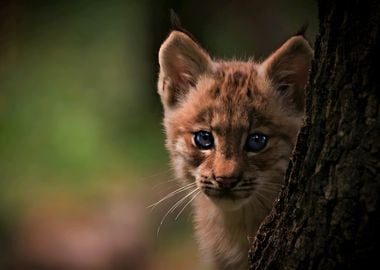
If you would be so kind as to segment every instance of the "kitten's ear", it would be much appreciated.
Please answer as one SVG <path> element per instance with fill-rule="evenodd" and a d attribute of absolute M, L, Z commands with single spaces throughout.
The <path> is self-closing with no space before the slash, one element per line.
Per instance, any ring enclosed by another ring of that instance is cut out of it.
<path fill-rule="evenodd" d="M 161 46 L 159 53 L 159 58 L 160 72 L 158 86 L 158 91 L 165 109 L 174 107 L 178 102 L 182 98 L 187 94 L 191 86 L 195 86 L 197 81 L 201 75 L 211 70 L 212 60 L 205 50 L 200 47 L 193 39 L 183 32 L 177 31 L 172 31 L 168 37 Z"/>
<path fill-rule="evenodd" d="M 304 106 L 305 88 L 308 78 L 311 61 L 313 57 L 313 51 L 307 40 L 303 36 L 300 35 L 294 36 L 289 39 L 278 49 L 263 62 L 261 66 L 264 76 L 270 80 L 275 88 L 276 91 L 281 91 L 285 98 L 285 102 L 287 103 L 299 111 L 304 111 Z"/>

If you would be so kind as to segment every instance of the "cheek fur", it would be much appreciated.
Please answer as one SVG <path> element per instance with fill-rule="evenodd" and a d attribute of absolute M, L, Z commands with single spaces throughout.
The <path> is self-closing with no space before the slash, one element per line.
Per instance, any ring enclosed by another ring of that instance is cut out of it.
<path fill-rule="evenodd" d="M 257 154 L 248 156 L 248 163 L 250 168 L 254 168 L 259 171 L 263 172 L 275 170 L 285 170 L 288 164 L 292 149 L 292 145 L 290 145 L 286 142 L 282 140 L 276 139 L 272 139 L 274 140 L 270 143 L 270 147 L 262 152 Z"/>
<path fill-rule="evenodd" d="M 192 137 L 189 133 L 187 136 L 182 136 L 177 138 L 173 145 L 174 145 L 174 150 L 170 150 L 175 153 L 172 159 L 174 163 L 179 163 L 175 160 L 178 158 L 181 159 L 180 166 L 181 167 L 186 170 L 193 174 L 197 169 L 204 161 L 207 157 L 207 153 L 198 149 L 198 148 L 193 145 Z"/>

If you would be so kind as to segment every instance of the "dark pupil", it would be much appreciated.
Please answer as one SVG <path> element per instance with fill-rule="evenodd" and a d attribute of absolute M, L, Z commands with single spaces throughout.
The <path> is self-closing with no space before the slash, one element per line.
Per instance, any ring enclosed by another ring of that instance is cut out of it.
<path fill-rule="evenodd" d="M 200 131 L 196 133 L 195 134 L 194 141 L 198 148 L 203 149 L 209 149 L 213 147 L 213 143 L 214 143 L 212 134 L 210 132 L 204 131 Z"/>
<path fill-rule="evenodd" d="M 267 142 L 267 137 L 263 134 L 253 134 L 249 136 L 247 142 L 247 150 L 250 151 L 258 151 L 262 149 L 266 146 Z"/>

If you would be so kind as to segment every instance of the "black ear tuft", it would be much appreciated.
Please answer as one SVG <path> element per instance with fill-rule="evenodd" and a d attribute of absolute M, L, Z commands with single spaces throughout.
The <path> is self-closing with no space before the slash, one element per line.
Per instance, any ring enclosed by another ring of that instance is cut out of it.
<path fill-rule="evenodd" d="M 180 19 L 178 15 L 174 10 L 175 9 L 170 9 L 170 17 L 172 29 L 170 30 L 174 31 L 178 31 L 181 32 L 185 34 L 189 37 L 196 43 L 199 45 L 201 44 L 198 41 L 189 31 L 182 27 L 182 24 Z"/>
<path fill-rule="evenodd" d="M 174 9 L 170 9 L 170 18 L 172 26 L 172 30 L 177 30 L 181 31 L 182 27 L 180 19 L 176 12 L 175 13 Z"/>
<path fill-rule="evenodd" d="M 303 23 L 303 24 L 294 35 L 295 36 L 304 36 L 302 37 L 306 38 L 306 32 L 309 25 L 309 22 L 307 21 Z"/>

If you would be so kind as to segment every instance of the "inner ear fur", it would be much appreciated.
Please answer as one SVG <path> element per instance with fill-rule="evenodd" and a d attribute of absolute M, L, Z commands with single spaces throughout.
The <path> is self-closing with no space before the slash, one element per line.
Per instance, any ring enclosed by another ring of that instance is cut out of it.
<path fill-rule="evenodd" d="M 307 40 L 302 36 L 294 36 L 289 39 L 278 49 L 273 53 L 261 64 L 265 75 L 272 83 L 276 91 L 283 93 L 286 98 L 286 102 L 293 106 L 296 110 L 303 111 L 304 109 L 305 87 L 307 83 L 312 57 L 313 59 L 313 51 Z"/>
<path fill-rule="evenodd" d="M 212 60 L 206 51 L 186 34 L 175 30 L 170 33 L 168 37 L 161 46 L 159 52 L 159 61 L 160 69 L 158 89 L 163 104 L 165 108 L 170 108 L 176 105 L 180 99 L 184 97 L 188 92 L 191 86 L 195 86 L 197 81 L 201 75 L 211 70 Z"/>

